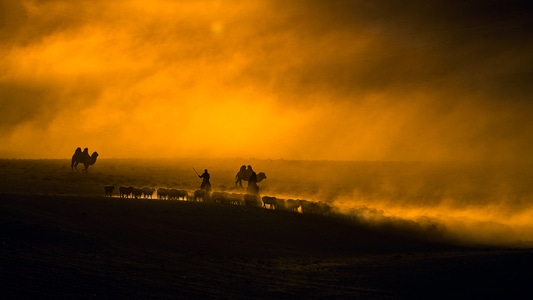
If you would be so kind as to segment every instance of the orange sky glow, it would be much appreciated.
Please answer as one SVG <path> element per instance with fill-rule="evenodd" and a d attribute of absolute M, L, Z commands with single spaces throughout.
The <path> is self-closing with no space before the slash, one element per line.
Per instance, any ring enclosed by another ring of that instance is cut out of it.
<path fill-rule="evenodd" d="M 0 158 L 69 158 L 77 146 L 99 152 L 101 158 L 239 157 L 334 160 L 530 160 L 529 155 L 533 149 L 532 92 L 532 43 L 528 12 L 521 8 L 522 0 L 503 7 L 478 0 L 466 5 L 460 1 L 416 1 L 402 6 L 381 1 L 193 1 L 72 1 L 2 0 L 0 4 L 0 135 Z"/>

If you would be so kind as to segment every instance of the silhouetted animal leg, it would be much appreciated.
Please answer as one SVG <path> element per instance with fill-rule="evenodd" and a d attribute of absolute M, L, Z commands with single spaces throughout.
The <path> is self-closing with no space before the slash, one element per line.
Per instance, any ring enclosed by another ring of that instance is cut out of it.
<path fill-rule="evenodd" d="M 238 183 L 240 187 L 243 188 L 241 179 L 239 179 L 235 182 L 235 186 L 236 188 Z"/>

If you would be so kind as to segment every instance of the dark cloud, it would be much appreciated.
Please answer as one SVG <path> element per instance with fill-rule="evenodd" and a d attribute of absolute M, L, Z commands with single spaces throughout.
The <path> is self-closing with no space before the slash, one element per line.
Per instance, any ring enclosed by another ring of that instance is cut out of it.
<path fill-rule="evenodd" d="M 294 2 L 280 4 L 279 17 L 272 19 L 267 15 L 265 30 L 273 30 L 269 36 L 279 35 L 279 39 L 272 40 L 259 38 L 257 42 L 267 47 L 266 58 L 260 55 L 259 59 L 272 63 L 280 69 L 264 70 L 260 62 L 251 66 L 250 73 L 254 78 L 265 74 L 278 90 L 284 92 L 292 88 L 297 95 L 305 91 L 328 90 L 342 93 L 383 91 L 426 89 L 430 90 L 444 86 L 449 89 L 460 89 L 458 93 L 470 89 L 486 89 L 491 92 L 509 77 L 516 77 L 533 66 L 533 60 L 530 55 L 533 20 L 529 2 L 521 1 L 508 2 L 502 1 L 371 1 L 336 1 Z M 281 52 L 289 43 L 295 56 L 291 58 Z M 359 42 L 365 46 L 353 46 Z M 525 87 L 521 84 L 517 89 Z"/>
<path fill-rule="evenodd" d="M 7 39 L 7 38 L 15 36 L 21 28 L 21 27 L 25 25 L 27 21 L 27 15 L 25 10 L 20 1 L 10 0 L 2 0 L 0 3 L 0 41 Z"/>
<path fill-rule="evenodd" d="M 51 103 L 44 98 L 46 95 L 46 90 L 41 88 L 24 86 L 19 86 L 12 84 L 4 84 L 0 83 L 0 99 L 2 99 L 2 106 L 0 109 L 0 118 L 3 122 L 0 122 L 0 128 L 3 130 L 34 119 L 42 117 L 43 114 L 47 114 L 47 108 Z"/>
<path fill-rule="evenodd" d="M 19 126 L 29 124 L 40 130 L 45 130 L 54 119 L 59 115 L 70 114 L 74 115 L 86 109 L 90 109 L 95 104 L 93 99 L 97 99 L 99 91 L 82 84 L 76 85 L 77 90 L 70 87 L 65 89 L 60 86 L 53 85 L 9 82 L 0 82 L 0 99 L 1 104 L 0 113 L 0 132 L 7 133 L 14 130 Z"/>
<path fill-rule="evenodd" d="M 533 40 L 533 11 L 528 1 L 371 1 L 304 1 L 278 3 L 277 17 L 266 14 L 263 27 L 265 32 L 272 29 L 275 34 L 266 39 L 266 51 L 243 73 L 256 82 L 264 82 L 267 92 L 277 94 L 285 103 L 289 97 L 299 106 L 309 97 L 324 103 L 343 102 L 354 103 L 344 108 L 353 110 L 353 116 L 347 120 L 343 115 L 336 119 L 344 130 L 338 135 L 333 127 L 327 137 L 340 135 L 335 139 L 339 145 L 351 137 L 357 139 L 359 130 L 353 127 L 354 119 L 364 118 L 361 114 L 375 116 L 374 123 L 387 122 L 390 112 L 396 110 L 397 118 L 408 115 L 401 123 L 402 131 L 385 138 L 389 141 L 380 151 L 385 151 L 383 157 L 424 157 L 437 152 L 437 156 L 471 159 L 510 159 L 527 157 L 533 135 L 531 116 L 533 108 L 529 98 L 533 91 L 531 80 Z M 366 99 L 376 94 L 388 100 L 370 106 Z M 370 130 L 383 135 L 382 129 L 369 124 Z M 346 128 L 350 128 L 354 135 L 346 136 Z M 294 55 L 285 56 L 287 47 Z M 265 43 L 265 39 L 258 39 L 256 43 Z M 262 60 L 270 64 L 264 66 Z"/>

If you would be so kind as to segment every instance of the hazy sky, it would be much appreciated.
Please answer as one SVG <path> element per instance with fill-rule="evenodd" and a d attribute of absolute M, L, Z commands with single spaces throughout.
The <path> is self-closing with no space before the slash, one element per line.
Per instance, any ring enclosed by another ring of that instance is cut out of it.
<path fill-rule="evenodd" d="M 0 0 L 0 158 L 69 158 L 77 146 L 100 152 L 100 158 L 123 157 L 218 157 L 363 160 L 533 160 L 533 10 L 529 1 L 426 1 L 339 0 L 243 1 L 134 1 Z"/>

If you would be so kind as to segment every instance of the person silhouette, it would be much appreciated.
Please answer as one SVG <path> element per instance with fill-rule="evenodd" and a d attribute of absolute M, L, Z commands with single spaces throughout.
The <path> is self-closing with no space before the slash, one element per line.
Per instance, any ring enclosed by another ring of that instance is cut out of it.
<path fill-rule="evenodd" d="M 259 188 L 257 185 L 257 175 L 256 173 L 252 171 L 251 176 L 250 176 L 248 181 L 247 192 L 251 194 L 258 194 L 259 190 Z"/>
<path fill-rule="evenodd" d="M 248 165 L 246 171 L 246 175 L 245 180 L 249 180 L 250 176 L 252 176 L 252 173 L 254 173 L 254 170 L 253 170 L 251 165 Z"/>
<path fill-rule="evenodd" d="M 202 175 L 198 175 L 200 179 L 201 178 L 202 178 L 202 182 L 200 188 L 202 190 L 206 190 L 204 191 L 209 192 L 211 191 L 210 174 L 209 174 L 207 169 L 205 169 L 203 174 Z"/>

